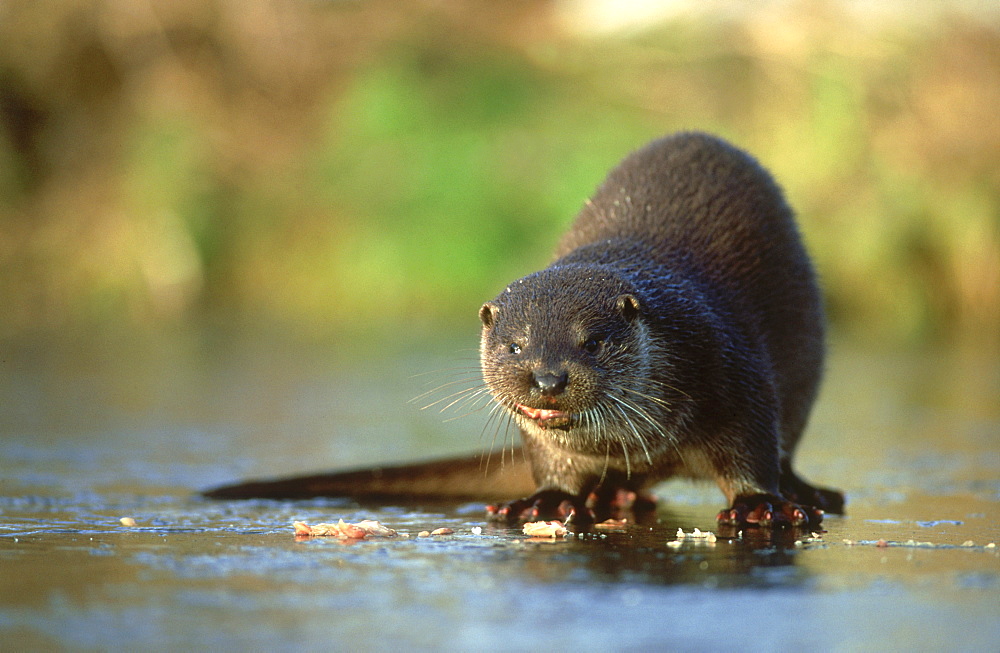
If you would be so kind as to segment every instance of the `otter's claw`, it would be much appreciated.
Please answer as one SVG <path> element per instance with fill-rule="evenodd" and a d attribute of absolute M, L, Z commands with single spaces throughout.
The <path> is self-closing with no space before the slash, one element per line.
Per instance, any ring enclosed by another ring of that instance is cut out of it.
<path fill-rule="evenodd" d="M 531 496 L 501 504 L 487 506 L 487 517 L 492 521 L 504 522 L 510 525 L 527 522 L 556 519 L 565 523 L 588 524 L 593 522 L 594 518 L 589 508 L 575 497 L 564 492 L 551 490 L 539 492 Z"/>
<path fill-rule="evenodd" d="M 731 508 L 721 511 L 716 518 L 720 524 L 745 527 L 752 526 L 780 528 L 787 527 L 816 526 L 822 521 L 823 511 L 809 506 L 802 506 L 771 495 L 756 495 L 737 499 Z"/>

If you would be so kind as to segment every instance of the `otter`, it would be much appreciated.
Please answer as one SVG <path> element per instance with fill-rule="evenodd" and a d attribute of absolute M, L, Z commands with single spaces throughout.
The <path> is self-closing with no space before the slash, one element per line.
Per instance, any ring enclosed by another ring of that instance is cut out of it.
<path fill-rule="evenodd" d="M 844 500 L 841 492 L 812 486 L 793 472 L 792 459 L 818 391 L 824 359 L 824 318 L 818 282 L 790 210 L 773 178 L 748 154 L 714 136 L 691 132 L 661 138 L 627 156 L 605 179 L 558 244 L 551 266 L 513 282 L 480 309 L 482 377 L 495 403 L 520 429 L 523 453 L 535 489 L 528 496 L 488 507 L 491 518 L 512 522 L 553 517 L 584 523 L 597 519 L 624 498 L 641 498 L 654 483 L 676 476 L 714 480 L 728 500 L 717 521 L 738 526 L 816 526 L 826 512 L 842 512 Z M 526 475 L 523 463 L 485 480 L 468 458 L 414 465 L 233 486 L 209 492 L 214 497 L 331 495 L 366 496 L 474 495 L 489 479 L 520 489 Z"/>

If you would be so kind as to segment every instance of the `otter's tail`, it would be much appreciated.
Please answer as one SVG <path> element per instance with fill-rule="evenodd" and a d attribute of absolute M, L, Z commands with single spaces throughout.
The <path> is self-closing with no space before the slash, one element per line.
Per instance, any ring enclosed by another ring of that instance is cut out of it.
<path fill-rule="evenodd" d="M 531 494 L 535 488 L 528 464 L 520 450 L 515 450 L 513 457 L 509 454 L 502 463 L 494 460 L 488 466 L 486 457 L 479 455 L 435 460 L 418 463 L 366 468 L 303 476 L 264 480 L 254 480 L 210 489 L 203 492 L 203 496 L 214 499 L 249 499 L 253 498 L 298 499 L 317 497 L 346 497 L 359 499 L 406 500 L 444 499 L 495 500 Z"/>

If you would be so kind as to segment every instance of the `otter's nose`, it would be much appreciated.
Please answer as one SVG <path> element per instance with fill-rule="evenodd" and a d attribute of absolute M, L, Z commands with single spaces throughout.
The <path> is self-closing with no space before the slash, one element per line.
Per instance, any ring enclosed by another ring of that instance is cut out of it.
<path fill-rule="evenodd" d="M 532 376 L 535 387 L 539 390 L 542 395 L 550 397 L 560 395 L 565 389 L 568 382 L 568 374 L 564 372 L 555 373 L 547 371 L 545 372 L 534 372 Z"/>

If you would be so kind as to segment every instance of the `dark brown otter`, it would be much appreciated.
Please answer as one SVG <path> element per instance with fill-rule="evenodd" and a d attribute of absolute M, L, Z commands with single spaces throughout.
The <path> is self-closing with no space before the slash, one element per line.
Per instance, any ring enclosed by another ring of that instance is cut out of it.
<path fill-rule="evenodd" d="M 824 356 L 822 307 L 815 276 L 789 210 L 775 182 L 750 156 L 714 137 L 690 132 L 658 140 L 627 157 L 608 177 L 559 244 L 552 266 L 514 282 L 481 309 L 483 378 L 494 398 L 519 426 L 536 493 L 491 509 L 494 517 L 511 521 L 555 516 L 585 521 L 601 515 L 622 491 L 635 494 L 672 475 L 716 480 L 731 505 L 718 516 L 726 524 L 792 525 L 819 523 L 824 511 L 841 512 L 844 499 L 839 492 L 811 487 L 792 472 L 791 460 L 817 392 Z M 352 496 L 485 496 L 491 480 L 475 473 L 470 458 L 449 461 L 232 486 L 207 493 L 214 497 L 347 495 Z M 523 487 L 523 465 L 508 466 L 504 474 Z"/>
<path fill-rule="evenodd" d="M 840 493 L 813 488 L 793 474 L 790 462 L 817 392 L 824 353 L 822 308 L 815 276 L 789 210 L 772 178 L 750 156 L 718 139 L 702 134 L 680 134 L 654 142 L 626 158 L 608 177 L 559 244 L 552 266 L 512 283 L 479 312 L 483 323 L 481 354 L 483 375 L 496 401 L 503 405 L 517 422 L 538 489 L 534 496 L 499 507 L 497 515 L 514 519 L 583 509 L 589 494 L 610 495 L 609 489 L 640 490 L 675 475 L 716 480 L 732 506 L 718 517 L 726 523 L 817 523 L 824 510 L 840 511 L 844 502 Z"/>

